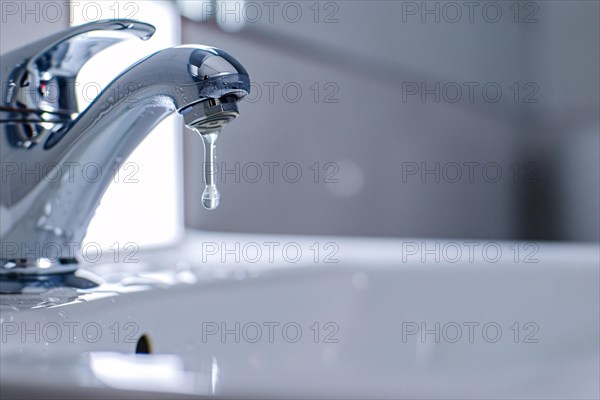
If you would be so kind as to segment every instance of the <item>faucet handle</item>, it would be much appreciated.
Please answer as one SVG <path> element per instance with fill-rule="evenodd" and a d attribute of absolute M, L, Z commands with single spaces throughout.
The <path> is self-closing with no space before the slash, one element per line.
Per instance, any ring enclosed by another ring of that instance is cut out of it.
<path fill-rule="evenodd" d="M 154 26 L 146 23 L 124 19 L 116 19 L 93 22 L 74 27 L 36 42 L 2 56 L 1 68 L 4 84 L 2 98 L 5 112 L 9 107 L 12 112 L 19 112 L 26 115 L 47 113 L 55 118 L 57 115 L 72 119 L 78 112 L 75 90 L 75 79 L 80 69 L 89 59 L 102 50 L 123 40 L 136 37 L 147 41 L 155 32 Z"/>
<path fill-rule="evenodd" d="M 155 33 L 155 27 L 146 23 L 125 19 L 115 19 L 93 22 L 71 28 L 6 54 L 0 58 L 0 70 L 2 81 L 0 104 L 0 121 L 5 122 L 14 122 L 8 128 L 8 140 L 13 146 L 28 148 L 40 141 L 50 132 L 60 129 L 67 123 L 76 118 L 79 112 L 76 93 L 76 77 L 82 67 L 89 59 L 102 50 L 123 40 L 136 37 L 146 41 Z"/>

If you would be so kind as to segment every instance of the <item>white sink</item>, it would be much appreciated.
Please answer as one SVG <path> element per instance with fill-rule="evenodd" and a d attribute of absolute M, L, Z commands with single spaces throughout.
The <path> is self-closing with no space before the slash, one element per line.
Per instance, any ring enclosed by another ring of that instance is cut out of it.
<path fill-rule="evenodd" d="M 494 243 L 486 259 L 478 249 L 470 257 L 442 253 L 438 263 L 425 249 L 460 247 L 466 242 L 405 239 L 325 238 L 201 233 L 190 232 L 178 248 L 140 252 L 134 264 L 94 264 L 85 267 L 108 282 L 92 290 L 53 290 L 49 292 L 0 296 L 2 337 L 0 358 L 1 384 L 48 387 L 55 389 L 100 387 L 158 392 L 201 395 L 346 398 L 599 398 L 599 245 L 542 243 L 527 263 L 525 243 L 516 244 L 523 250 L 516 254 L 513 242 Z M 304 251 L 298 261 L 276 249 L 271 260 L 266 254 L 254 263 L 256 253 L 242 253 L 238 263 L 231 254 L 224 263 L 203 240 L 251 251 L 252 242 L 265 249 L 264 243 L 297 244 Z M 141 335 L 148 337 L 153 355 L 134 355 Z M 439 322 L 439 343 L 432 332 L 420 337 L 422 328 L 434 330 Z M 498 244 L 503 252 L 497 263 L 489 256 Z M 315 262 L 316 251 L 308 249 L 317 241 L 320 251 Z M 220 336 L 223 328 L 238 332 L 230 333 Z M 338 263 L 324 263 L 325 255 Z M 479 249 L 492 242 L 480 242 Z"/>

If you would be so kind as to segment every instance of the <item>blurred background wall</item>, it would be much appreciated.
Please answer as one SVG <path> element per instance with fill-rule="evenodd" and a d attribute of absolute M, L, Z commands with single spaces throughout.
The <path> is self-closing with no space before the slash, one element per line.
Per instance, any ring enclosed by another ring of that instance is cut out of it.
<path fill-rule="evenodd" d="M 0 0 L 1 11 L 0 36 L 0 48 L 1 54 L 5 53 L 37 40 L 43 37 L 60 31 L 67 28 L 69 24 L 69 9 L 65 2 L 57 4 L 60 10 L 56 17 L 48 18 L 43 18 L 39 12 L 34 12 L 30 15 L 22 15 L 20 12 L 16 15 L 11 15 L 10 10 L 14 8 L 20 10 L 20 6 L 19 2 Z"/>
<path fill-rule="evenodd" d="M 186 19 L 183 25 L 183 42 L 205 43 L 226 49 L 246 66 L 259 91 L 241 106 L 241 118 L 225 130 L 219 141 L 220 163 L 231 172 L 220 174 L 223 203 L 217 212 L 204 211 L 199 205 L 202 161 L 198 138 L 186 136 L 186 223 L 196 228 L 232 231 L 356 235 L 535 239 L 598 241 L 600 236 L 599 3 L 586 1 L 500 2 L 476 2 L 472 12 L 455 2 L 356 1 L 318 2 L 278 2 L 270 20 L 264 12 L 261 19 L 251 7 L 238 9 L 237 25 L 233 5 L 211 19 L 204 15 L 199 23 Z M 256 179 L 257 164 L 261 165 L 262 179 Z M 266 178 L 273 164 L 274 182 Z M 295 183 L 297 169 L 302 170 L 302 178 Z M 315 166 L 321 169 L 315 183 Z"/>
<path fill-rule="evenodd" d="M 254 92 L 242 103 L 240 119 L 226 128 L 219 141 L 218 181 L 222 195 L 221 207 L 211 213 L 201 207 L 203 157 L 201 139 L 188 132 L 184 135 L 185 219 L 189 227 L 210 230 L 280 233 L 600 241 L 600 109 L 599 2 L 587 1 L 476 2 L 472 11 L 460 2 L 372 1 L 266 2 L 221 2 L 221 14 L 215 12 L 211 2 L 173 1 L 172 6 L 182 13 L 182 42 L 206 44 L 222 48 L 234 55 L 250 71 Z M 68 9 L 60 21 L 22 22 L 14 18 L 3 19 L 0 32 L 1 53 L 68 26 Z"/>

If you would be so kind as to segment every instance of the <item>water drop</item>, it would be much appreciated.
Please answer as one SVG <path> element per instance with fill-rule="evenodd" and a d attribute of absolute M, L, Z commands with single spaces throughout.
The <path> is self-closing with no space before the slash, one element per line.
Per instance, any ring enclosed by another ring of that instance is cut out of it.
<path fill-rule="evenodd" d="M 219 192 L 215 185 L 206 185 L 204 191 L 202 195 L 202 203 L 205 208 L 209 210 L 213 210 L 217 208 L 219 204 L 220 196 Z"/>
<path fill-rule="evenodd" d="M 199 135 L 203 138 L 204 147 L 204 168 L 205 188 L 202 197 L 202 204 L 207 209 L 212 210 L 218 207 L 220 198 L 219 192 L 216 186 L 216 181 L 215 177 L 216 173 L 216 142 L 219 135 L 218 131 L 207 133 Z"/>

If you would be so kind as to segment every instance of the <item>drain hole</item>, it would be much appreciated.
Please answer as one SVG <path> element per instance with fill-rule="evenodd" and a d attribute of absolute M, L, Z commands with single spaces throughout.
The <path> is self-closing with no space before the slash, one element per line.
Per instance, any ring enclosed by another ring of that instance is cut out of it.
<path fill-rule="evenodd" d="M 141 336 L 136 345 L 136 354 L 150 354 L 152 353 L 150 341 L 148 337 L 145 334 Z"/>

